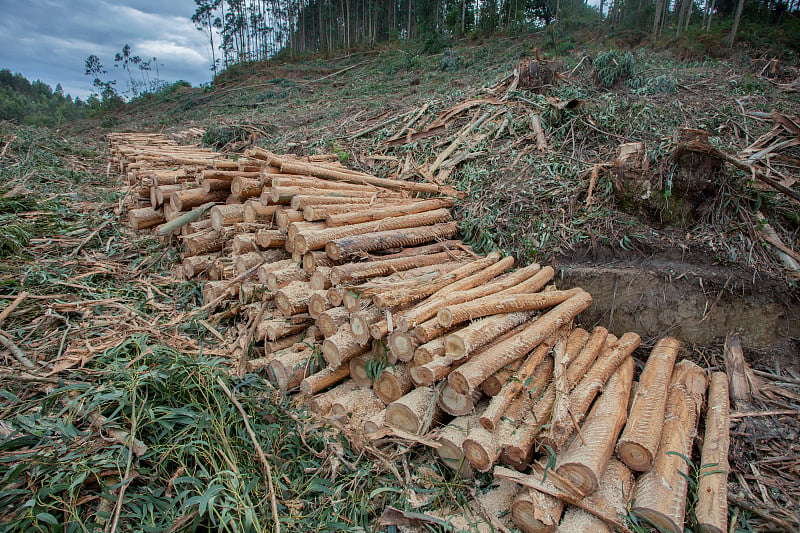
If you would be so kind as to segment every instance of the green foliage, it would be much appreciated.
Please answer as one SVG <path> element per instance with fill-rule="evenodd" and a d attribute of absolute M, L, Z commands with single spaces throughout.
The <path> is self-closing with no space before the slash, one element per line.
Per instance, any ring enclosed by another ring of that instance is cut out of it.
<path fill-rule="evenodd" d="M 604 88 L 609 89 L 620 82 L 624 82 L 632 76 L 634 71 L 635 61 L 633 54 L 629 51 L 623 53 L 615 50 L 605 52 L 600 52 L 595 58 L 593 63 L 594 67 L 595 78 L 599 85 Z"/>
<path fill-rule="evenodd" d="M 4 69 L 0 71 L 0 120 L 6 120 L 21 124 L 40 126 L 58 126 L 83 116 L 86 108 L 84 104 L 77 99 L 73 101 L 72 97 L 64 94 L 60 86 L 53 90 L 46 84 L 38 80 L 31 83 L 21 74 L 12 74 L 11 70 Z"/>
<path fill-rule="evenodd" d="M 447 36 L 434 32 L 426 35 L 422 40 L 422 52 L 427 55 L 432 55 L 441 53 L 451 46 L 451 41 Z"/>

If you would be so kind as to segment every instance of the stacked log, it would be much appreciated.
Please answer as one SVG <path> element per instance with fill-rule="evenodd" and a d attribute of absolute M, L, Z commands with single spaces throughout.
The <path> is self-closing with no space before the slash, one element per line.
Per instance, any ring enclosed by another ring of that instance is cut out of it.
<path fill-rule="evenodd" d="M 642 340 L 632 331 L 617 337 L 600 327 L 587 332 L 574 323 L 593 298 L 580 288 L 555 288 L 553 268 L 536 264 L 513 270 L 513 259 L 493 252 L 481 258 L 455 238 L 458 226 L 451 219 L 452 198 L 437 196 L 439 185 L 382 178 L 347 168 L 328 158 L 280 156 L 254 148 L 236 162 L 208 150 L 181 146 L 159 135 L 119 134 L 110 138 L 115 161 L 127 175 L 131 188 L 128 217 L 134 229 L 155 228 L 163 235 L 181 234 L 184 276 L 204 280 L 204 306 L 227 317 L 242 313 L 254 324 L 252 338 L 264 356 L 248 362 L 249 371 L 262 371 L 285 394 L 300 393 L 313 410 L 368 436 L 396 435 L 432 444 L 447 467 L 463 476 L 500 469 L 500 462 L 524 471 L 526 486 L 514 496 L 510 511 L 517 525 L 527 532 L 619 527 L 618 513 L 631 505 L 640 517 L 670 531 L 682 529 L 686 487 L 679 478 L 685 471 L 673 451 L 689 457 L 705 390 L 705 373 L 685 360 L 675 365 L 680 346 L 675 339 L 660 339 L 646 361 L 634 395 L 634 354 Z M 726 465 L 727 392 L 722 390 L 725 379 L 713 377 L 702 462 Z M 725 476 L 714 470 L 704 480 L 705 499 L 698 499 L 697 516 L 709 530 L 725 530 Z M 542 462 L 550 464 L 546 482 Z"/>

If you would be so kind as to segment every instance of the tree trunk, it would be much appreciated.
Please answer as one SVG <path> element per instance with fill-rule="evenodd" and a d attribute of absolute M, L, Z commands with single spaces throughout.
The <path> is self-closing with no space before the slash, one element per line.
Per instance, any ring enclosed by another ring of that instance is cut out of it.
<path fill-rule="evenodd" d="M 617 438 L 625 423 L 633 376 L 633 359 L 628 357 L 619 367 L 606 384 L 602 394 L 595 403 L 580 431 L 580 435 L 559 458 L 556 472 L 561 476 L 569 479 L 572 484 L 584 494 L 591 494 L 597 491 L 602 477 L 609 460 L 612 456 Z"/>
<path fill-rule="evenodd" d="M 599 490 L 594 494 L 584 498 L 583 502 L 590 506 L 597 508 L 607 508 L 609 513 L 618 516 L 624 516 L 627 512 L 634 479 L 633 473 L 621 462 L 612 458 L 609 462 L 601 479 Z M 584 510 L 577 507 L 570 507 L 565 513 L 557 531 L 561 533 L 585 532 L 598 533 L 612 533 L 616 531 L 606 522 Z"/>
<path fill-rule="evenodd" d="M 744 0 L 739 0 L 730 34 L 726 40 L 729 48 L 732 48 L 733 44 L 735 40 L 744 6 Z"/>
<path fill-rule="evenodd" d="M 370 252 L 392 248 L 413 246 L 440 239 L 447 239 L 452 237 L 457 233 L 458 229 L 455 222 L 423 227 L 389 231 L 384 231 L 348 237 L 329 242 L 326 246 L 326 254 L 333 260 L 337 260 L 351 257 L 361 252 Z"/>
<path fill-rule="evenodd" d="M 625 429 L 617 446 L 617 453 L 621 460 L 631 469 L 638 472 L 645 472 L 651 469 L 660 438 L 663 424 L 669 382 L 680 346 L 680 342 L 672 338 L 663 338 L 657 342 L 648 359 L 639 379 L 639 384 Z"/>
<path fill-rule="evenodd" d="M 649 522 L 661 530 L 676 533 L 683 533 L 689 466 L 685 458 L 691 457 L 693 443 L 707 379 L 705 371 L 689 360 L 683 360 L 676 365 L 669 388 L 665 419 L 660 442 L 653 468 L 638 479 L 634 488 L 632 513 Z"/>
<path fill-rule="evenodd" d="M 349 323 L 349 313 L 342 307 L 334 307 L 320 314 L 320 315 L 316 322 L 317 325 L 325 338 L 330 338 L 338 331 L 339 327 Z"/>
<path fill-rule="evenodd" d="M 441 198 L 437 199 L 424 200 L 405 205 L 376 209 L 366 210 L 362 212 L 351 213 L 335 214 L 326 217 L 326 222 L 329 227 L 336 227 L 375 221 L 389 218 L 423 213 L 440 209 L 453 207 L 454 203 L 454 199 L 450 198 Z"/>
<path fill-rule="evenodd" d="M 730 442 L 729 427 L 729 395 L 727 377 L 724 372 L 714 372 L 711 377 L 708 395 L 708 405 L 706 413 L 705 432 L 703 443 L 697 492 L 698 500 L 695 509 L 698 524 L 704 532 L 723 533 L 728 531 L 727 480 L 729 471 L 728 452 Z"/>
<path fill-rule="evenodd" d="M 303 379 L 300 385 L 300 391 L 307 396 L 313 395 L 321 391 L 346 379 L 349 375 L 349 365 L 346 364 L 338 368 L 327 368 L 322 370 Z"/>
<path fill-rule="evenodd" d="M 346 366 L 350 359 L 363 354 L 369 351 L 370 347 L 360 344 L 352 334 L 349 325 L 344 324 L 340 326 L 337 332 L 323 341 L 322 352 L 325 361 L 332 367 Z"/>
<path fill-rule="evenodd" d="M 448 381 L 457 392 L 466 393 L 476 388 L 490 375 L 534 348 L 545 339 L 573 320 L 576 315 L 588 307 L 591 302 L 591 296 L 583 291 L 575 296 L 560 304 L 527 327 L 518 335 L 471 359 L 448 376 Z"/>
<path fill-rule="evenodd" d="M 488 317 L 475 322 L 464 328 L 448 335 L 445 339 L 445 345 L 446 355 L 456 360 L 464 359 L 499 336 L 533 318 L 533 313 L 525 312 L 519 312 Z"/>

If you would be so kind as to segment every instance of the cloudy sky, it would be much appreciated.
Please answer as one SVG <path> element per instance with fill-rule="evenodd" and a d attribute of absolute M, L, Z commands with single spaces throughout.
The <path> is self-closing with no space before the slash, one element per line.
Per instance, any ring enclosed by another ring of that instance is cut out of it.
<path fill-rule="evenodd" d="M 113 65 L 114 55 L 127 43 L 132 46 L 134 54 L 146 60 L 154 56 L 158 58 L 161 79 L 167 81 L 186 80 L 196 85 L 210 80 L 210 51 L 206 37 L 196 29 L 190 19 L 195 9 L 194 0 L 0 0 L 0 69 L 5 68 L 21 73 L 31 80 L 40 79 L 53 87 L 60 82 L 65 92 L 85 99 L 92 90 L 91 81 L 84 73 L 84 61 L 91 54 L 99 55 L 110 76 L 119 79 L 117 89 L 125 90 L 125 79 Z"/>

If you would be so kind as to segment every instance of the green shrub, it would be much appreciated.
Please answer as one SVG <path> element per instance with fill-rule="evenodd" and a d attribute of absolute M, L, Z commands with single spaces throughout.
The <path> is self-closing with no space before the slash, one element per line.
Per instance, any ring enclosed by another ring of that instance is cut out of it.
<path fill-rule="evenodd" d="M 633 54 L 629 51 L 624 53 L 612 50 L 608 52 L 600 52 L 594 60 L 595 79 L 600 86 L 607 89 L 611 88 L 619 82 L 624 82 L 632 76 L 634 70 L 635 60 Z"/>

